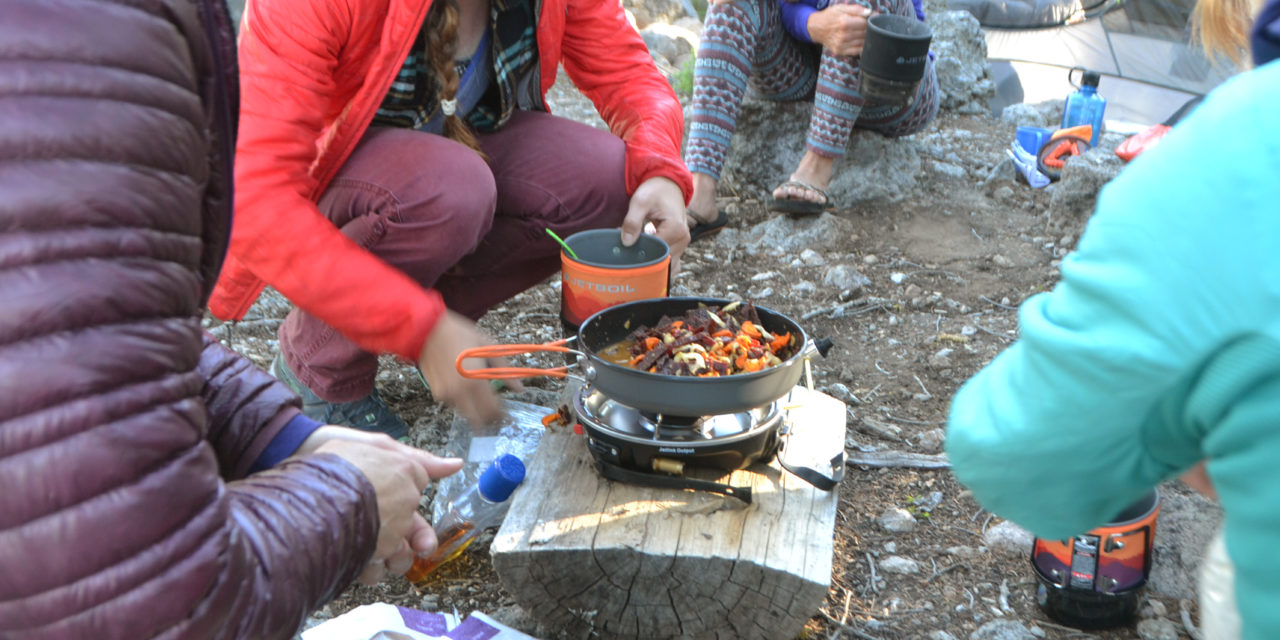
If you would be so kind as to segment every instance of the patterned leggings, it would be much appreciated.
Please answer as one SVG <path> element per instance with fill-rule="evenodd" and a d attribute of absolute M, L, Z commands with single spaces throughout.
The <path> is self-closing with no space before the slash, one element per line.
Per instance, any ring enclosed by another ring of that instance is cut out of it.
<path fill-rule="evenodd" d="M 867 102 L 857 91 L 858 57 L 838 57 L 824 52 L 820 45 L 798 41 L 784 30 L 777 0 L 738 0 L 709 7 L 696 59 L 691 125 L 684 159 L 689 169 L 719 179 L 748 83 L 766 99 L 785 101 L 801 100 L 813 96 L 814 106 L 806 140 L 807 149 L 824 158 L 842 158 L 854 125 L 894 138 L 920 131 L 937 113 L 939 100 L 935 72 L 930 58 L 913 102 L 904 107 Z M 915 17 L 911 0 L 831 0 L 831 4 L 858 4 L 871 7 L 875 12 Z"/>

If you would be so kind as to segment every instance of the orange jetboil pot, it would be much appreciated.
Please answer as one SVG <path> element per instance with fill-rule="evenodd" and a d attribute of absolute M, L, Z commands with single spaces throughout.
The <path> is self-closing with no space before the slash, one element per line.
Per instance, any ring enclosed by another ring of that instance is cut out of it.
<path fill-rule="evenodd" d="M 668 291 L 670 256 L 669 248 L 664 241 L 653 235 L 643 233 L 631 247 L 622 246 L 620 228 L 581 231 L 566 238 L 565 243 L 572 252 L 561 249 L 562 278 L 561 316 L 566 325 L 575 329 L 590 316 L 606 308 L 626 302 L 665 297 Z"/>
<path fill-rule="evenodd" d="M 1154 489 L 1105 524 L 1067 540 L 1034 539 L 1031 561 L 1039 582 L 1037 593 L 1038 604 L 1050 617 L 1062 623 L 1081 629 L 1099 629 L 1127 624 L 1137 611 L 1141 593 L 1151 570 L 1153 541 L 1160 500 L 1158 492 Z"/>

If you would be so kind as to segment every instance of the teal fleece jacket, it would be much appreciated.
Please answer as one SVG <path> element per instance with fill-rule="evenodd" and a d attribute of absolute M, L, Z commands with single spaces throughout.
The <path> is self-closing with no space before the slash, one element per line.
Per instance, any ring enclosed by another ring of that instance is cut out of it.
<path fill-rule="evenodd" d="M 1138 157 L 1103 192 L 1076 251 L 1062 262 L 1061 279 L 1053 291 L 1031 297 L 1020 307 L 1020 339 L 964 385 L 953 399 L 946 446 L 956 475 L 986 508 L 1046 538 L 1064 539 L 1104 523 L 1151 488 L 1204 460 L 1225 512 L 1225 544 L 1236 569 L 1237 598 L 1246 640 L 1280 639 L 1280 65 L 1279 61 L 1239 75 L 1215 90 L 1154 149 Z"/>

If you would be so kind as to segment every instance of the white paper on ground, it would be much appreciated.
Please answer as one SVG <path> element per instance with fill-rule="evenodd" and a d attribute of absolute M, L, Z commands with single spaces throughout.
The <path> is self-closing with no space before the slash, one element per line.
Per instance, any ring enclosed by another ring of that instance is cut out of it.
<path fill-rule="evenodd" d="M 301 633 L 302 640 L 538 640 L 501 624 L 481 612 L 474 612 L 461 622 L 456 615 L 421 611 L 384 603 L 360 606 Z"/>

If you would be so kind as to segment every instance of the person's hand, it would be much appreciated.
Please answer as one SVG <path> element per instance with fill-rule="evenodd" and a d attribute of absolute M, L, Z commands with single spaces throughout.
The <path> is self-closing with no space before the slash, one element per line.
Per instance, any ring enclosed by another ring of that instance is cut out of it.
<path fill-rule="evenodd" d="M 685 198 L 678 185 L 672 180 L 662 177 L 652 177 L 641 183 L 631 197 L 628 211 L 622 225 L 622 241 L 624 246 L 630 246 L 635 243 L 647 223 L 652 224 L 656 235 L 666 242 L 670 249 L 671 261 L 670 271 L 672 279 L 679 272 L 680 258 L 690 241 L 689 227 L 685 215 Z"/>
<path fill-rule="evenodd" d="M 463 460 L 456 458 L 442 458 L 396 441 L 384 434 L 369 433 L 326 424 L 313 432 L 303 443 L 295 454 L 330 453 L 340 456 L 358 468 L 374 488 L 380 523 L 375 551 L 370 562 L 358 577 L 367 584 L 374 584 L 390 574 L 398 574 L 407 571 L 415 555 L 428 555 L 437 548 L 435 533 L 418 512 L 420 495 L 430 481 L 458 472 Z"/>
<path fill-rule="evenodd" d="M 814 13 L 809 18 L 807 26 L 810 37 L 834 55 L 844 57 L 861 55 L 866 38 L 867 22 L 873 13 L 871 9 L 858 5 L 835 4 Z"/>
<path fill-rule="evenodd" d="M 487 380 L 464 378 L 458 372 L 455 365 L 458 356 L 463 350 L 493 344 L 492 340 L 472 321 L 458 313 L 446 309 L 430 334 L 420 353 L 419 364 L 422 374 L 435 398 L 453 407 L 476 429 L 498 421 L 503 417 L 504 411 L 499 398 Z M 501 367 L 508 366 L 506 359 L 470 360 L 467 368 Z M 524 389 L 519 380 L 506 380 L 507 387 L 515 392 Z"/>

